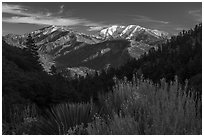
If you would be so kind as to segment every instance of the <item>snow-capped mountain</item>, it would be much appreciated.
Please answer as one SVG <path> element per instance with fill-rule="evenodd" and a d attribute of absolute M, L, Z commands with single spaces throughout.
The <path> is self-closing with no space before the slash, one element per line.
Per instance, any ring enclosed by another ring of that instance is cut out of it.
<path fill-rule="evenodd" d="M 44 27 L 44 28 L 34 31 L 30 33 L 39 47 L 39 49 L 45 52 L 49 52 L 54 49 L 61 46 L 66 47 L 72 43 L 73 41 L 80 42 L 88 44 L 94 44 L 103 42 L 107 40 L 120 39 L 125 39 L 131 41 L 139 41 L 147 44 L 154 45 L 156 41 L 160 41 L 167 38 L 168 37 L 168 33 L 162 31 L 156 30 L 147 29 L 138 25 L 133 25 L 123 26 L 115 25 L 102 29 L 99 33 L 99 35 L 86 35 L 86 34 L 74 31 L 65 26 L 56 26 L 52 26 Z M 27 33 L 23 35 L 21 35 L 9 34 L 3 37 L 3 38 L 8 44 L 13 45 L 20 47 L 24 47 L 25 46 L 25 42 L 28 35 L 28 33 Z"/>
<path fill-rule="evenodd" d="M 54 48 L 60 45 L 68 43 L 74 37 L 75 37 L 77 42 L 83 42 L 89 44 L 93 44 L 98 43 L 102 41 L 102 38 L 97 36 L 92 35 L 88 35 L 74 31 L 65 26 L 54 26 L 55 25 L 51 26 L 45 27 L 44 28 L 34 31 L 30 33 L 37 45 L 45 45 L 49 43 L 49 47 L 53 47 Z M 22 46 L 24 45 L 26 40 L 29 33 L 25 33 L 27 34 L 21 35 L 9 34 L 5 36 L 4 35 L 4 40 L 9 44 L 17 46 Z"/>
<path fill-rule="evenodd" d="M 107 64 L 110 66 L 116 67 L 120 65 L 126 61 L 129 57 L 133 57 L 138 58 L 142 54 L 147 51 L 151 48 L 156 46 L 156 44 L 165 41 L 168 36 L 168 34 L 162 31 L 156 30 L 147 29 L 143 27 L 137 25 L 133 25 L 125 26 L 114 25 L 103 29 L 98 34 L 94 35 L 89 35 L 72 30 L 68 27 L 64 26 L 50 26 L 34 31 L 30 33 L 39 49 L 40 60 L 42 64 L 46 71 L 50 70 L 51 65 L 55 65 L 62 70 L 62 68 L 69 68 L 84 67 L 96 70 L 98 70 L 107 66 Z M 10 34 L 3 37 L 3 38 L 8 44 L 16 46 L 22 48 L 26 47 L 25 43 L 29 33 L 22 35 L 18 35 Z"/>
<path fill-rule="evenodd" d="M 161 39 L 166 38 L 168 37 L 168 33 L 161 31 L 157 30 L 153 30 L 142 27 L 138 25 L 134 25 L 122 26 L 115 25 L 111 26 L 101 30 L 100 32 L 100 36 L 101 36 L 106 39 L 110 39 L 110 38 L 112 39 L 121 38 L 130 40 L 135 39 L 138 35 L 143 34 L 148 35 L 152 37 L 155 37 L 155 39 Z"/>

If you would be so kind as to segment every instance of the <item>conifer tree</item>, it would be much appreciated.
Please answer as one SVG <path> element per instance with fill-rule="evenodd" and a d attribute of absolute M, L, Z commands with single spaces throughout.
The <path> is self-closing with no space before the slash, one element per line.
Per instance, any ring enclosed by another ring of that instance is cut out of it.
<path fill-rule="evenodd" d="M 33 64 L 37 70 L 41 70 L 42 72 L 43 69 L 39 62 L 38 49 L 37 45 L 36 45 L 34 40 L 31 35 L 32 34 L 29 34 L 27 40 L 25 44 L 26 44 L 27 48 L 28 55 L 30 56 L 30 60 Z"/>
<path fill-rule="evenodd" d="M 37 57 L 38 53 L 37 51 L 38 49 L 36 45 L 35 46 L 35 42 L 31 35 L 32 34 L 29 34 L 27 39 L 26 44 L 27 47 L 29 52 L 31 53 L 33 57 Z"/>
<path fill-rule="evenodd" d="M 57 70 L 54 64 L 53 66 L 52 64 L 51 68 L 51 72 L 49 72 L 53 75 L 57 74 Z"/>

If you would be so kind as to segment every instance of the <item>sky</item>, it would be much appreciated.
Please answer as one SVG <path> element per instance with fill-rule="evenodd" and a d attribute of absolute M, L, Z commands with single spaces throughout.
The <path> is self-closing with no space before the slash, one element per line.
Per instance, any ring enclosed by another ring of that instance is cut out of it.
<path fill-rule="evenodd" d="M 202 3 L 200 2 L 157 2 L 92 2 L 27 2 L 24 3 L 20 2 L 2 2 L 2 34 L 5 35 L 10 33 L 17 34 L 21 34 L 28 33 L 41 28 L 52 25 L 64 26 L 68 26 L 70 29 L 78 31 L 83 33 L 94 34 L 99 31 L 103 28 L 108 27 L 114 25 L 139 25 L 146 28 L 161 30 L 167 32 L 171 34 L 176 34 L 184 29 L 187 30 L 194 27 L 197 24 L 202 22 Z"/>

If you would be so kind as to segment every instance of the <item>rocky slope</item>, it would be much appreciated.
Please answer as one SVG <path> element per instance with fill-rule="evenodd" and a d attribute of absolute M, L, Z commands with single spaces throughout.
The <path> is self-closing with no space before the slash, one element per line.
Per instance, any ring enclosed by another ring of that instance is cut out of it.
<path fill-rule="evenodd" d="M 147 29 L 143 27 L 137 25 L 121 26 L 114 25 L 103 29 L 99 33 L 99 35 L 88 35 L 74 31 L 64 26 L 50 26 L 34 31 L 30 33 L 38 46 L 39 50 L 40 60 L 45 70 L 49 72 L 52 65 L 55 65 L 59 70 L 74 68 L 78 68 L 74 70 L 76 70 L 84 67 L 96 70 L 99 70 L 105 67 L 110 66 L 117 67 L 126 61 L 131 57 L 138 58 L 142 54 L 147 51 L 151 48 L 156 46 L 159 43 L 164 42 L 168 38 L 168 34 L 162 31 Z M 26 47 L 25 42 L 28 35 L 29 34 L 19 35 L 10 34 L 3 37 L 3 38 L 8 44 L 16 46 L 22 48 Z"/>

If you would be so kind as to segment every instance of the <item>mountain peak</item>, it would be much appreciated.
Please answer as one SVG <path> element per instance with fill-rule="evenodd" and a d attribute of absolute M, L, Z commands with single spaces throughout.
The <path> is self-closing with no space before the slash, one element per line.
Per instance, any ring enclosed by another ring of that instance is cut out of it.
<path fill-rule="evenodd" d="M 105 39 L 114 38 L 121 38 L 130 39 L 134 36 L 139 33 L 141 33 L 145 32 L 154 37 L 159 38 L 167 37 L 168 35 L 168 33 L 154 29 L 155 30 L 151 29 L 145 28 L 138 25 L 132 25 L 122 26 L 118 25 L 114 25 L 109 27 L 108 27 L 101 30 L 100 32 L 100 36 L 104 37 Z"/>

